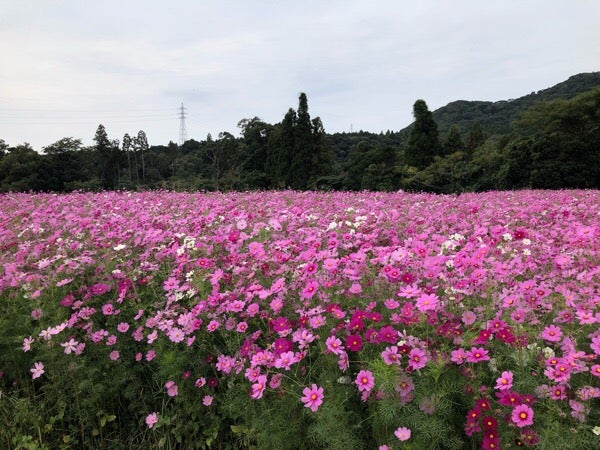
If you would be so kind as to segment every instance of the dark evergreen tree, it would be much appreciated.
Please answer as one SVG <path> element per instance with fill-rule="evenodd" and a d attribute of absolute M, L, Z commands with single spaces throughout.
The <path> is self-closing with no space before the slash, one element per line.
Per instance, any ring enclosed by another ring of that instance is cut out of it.
<path fill-rule="evenodd" d="M 146 174 L 145 159 L 145 155 L 147 152 L 149 147 L 146 134 L 143 130 L 140 130 L 137 135 L 135 139 L 135 146 L 136 150 L 140 153 L 141 159 L 141 176 L 142 184 L 145 185 L 146 183 Z"/>
<path fill-rule="evenodd" d="M 327 183 L 327 177 L 331 175 L 333 170 L 333 154 L 328 142 L 327 143 L 326 135 L 323 124 L 320 118 L 316 117 L 312 122 L 313 146 L 313 156 L 310 177 L 308 181 L 309 188 L 319 188 L 326 187 Z"/>
<path fill-rule="evenodd" d="M 0 158 L 4 156 L 5 156 L 7 149 L 8 151 L 9 145 L 2 139 L 0 139 Z"/>
<path fill-rule="evenodd" d="M 413 107 L 413 115 L 415 119 L 404 153 L 404 159 L 406 164 L 421 170 L 433 162 L 434 156 L 441 154 L 437 126 L 433 118 L 432 114 L 429 110 L 425 101 L 420 99 L 416 101 Z"/>
<path fill-rule="evenodd" d="M 238 126 L 242 131 L 242 136 L 243 156 L 241 159 L 242 168 L 245 173 L 245 181 L 250 188 L 267 188 L 269 183 L 267 172 L 267 165 L 269 149 L 269 143 L 270 137 L 273 131 L 273 126 L 264 122 L 258 116 L 251 119 L 244 119 L 239 122 Z"/>
<path fill-rule="evenodd" d="M 270 187 L 278 189 L 289 187 L 291 182 L 290 170 L 295 149 L 295 131 L 297 120 L 297 115 L 294 109 L 290 108 L 281 123 L 276 125 L 274 129 L 268 144 L 268 153 L 265 168 Z"/>
<path fill-rule="evenodd" d="M 467 139 L 466 148 L 468 154 L 472 155 L 475 150 L 481 145 L 485 142 L 485 136 L 480 122 L 476 121 L 473 125 L 470 131 Z"/>
<path fill-rule="evenodd" d="M 443 146 L 443 152 L 445 155 L 449 155 L 455 152 L 460 151 L 464 149 L 459 129 L 456 125 L 452 125 L 449 129 Z"/>
<path fill-rule="evenodd" d="M 307 98 L 305 93 L 301 93 L 299 99 L 299 104 L 294 135 L 294 152 L 290 169 L 290 186 L 294 189 L 303 190 L 307 189 L 309 179 L 311 175 L 314 149 L 312 124 L 308 110 Z"/>
<path fill-rule="evenodd" d="M 48 188 L 53 191 L 65 191 L 75 180 L 80 180 L 83 173 L 78 157 L 78 153 L 82 148 L 82 144 L 81 139 L 76 139 L 70 138 L 63 138 L 56 142 L 43 148 L 43 151 L 46 156 L 43 160 L 43 165 L 45 169 L 45 177 Z"/>
<path fill-rule="evenodd" d="M 94 139 L 96 143 L 95 148 L 99 163 L 99 175 L 101 187 L 108 190 L 112 189 L 116 189 L 119 175 L 119 147 L 115 148 L 115 142 L 111 142 L 109 139 L 104 126 L 100 124 L 97 129 Z"/>

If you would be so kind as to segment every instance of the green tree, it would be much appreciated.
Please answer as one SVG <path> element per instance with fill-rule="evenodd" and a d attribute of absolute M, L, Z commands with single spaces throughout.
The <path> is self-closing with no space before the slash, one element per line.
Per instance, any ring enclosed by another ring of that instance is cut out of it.
<path fill-rule="evenodd" d="M 9 147 L 3 139 L 0 139 L 0 158 L 4 156 L 5 156 L 6 153 Z"/>
<path fill-rule="evenodd" d="M 295 147 L 295 129 L 297 121 L 297 116 L 296 111 L 290 107 L 281 123 L 276 125 L 274 129 L 268 144 L 268 151 L 265 169 L 269 182 L 270 187 L 281 189 L 289 186 L 291 181 L 290 170 Z"/>
<path fill-rule="evenodd" d="M 141 161 L 141 174 L 142 184 L 145 185 L 146 183 L 146 176 L 145 155 L 148 151 L 149 147 L 146 134 L 143 130 L 139 130 L 134 142 L 134 147 L 136 151 L 140 153 Z"/>
<path fill-rule="evenodd" d="M 330 146 L 327 140 L 323 124 L 320 118 L 318 117 L 312 120 L 313 153 L 310 176 L 308 182 L 308 187 L 315 188 L 326 187 L 327 183 L 327 177 L 331 175 L 333 170 L 333 154 Z"/>
<path fill-rule="evenodd" d="M 0 191 L 4 192 L 13 191 L 23 191 L 32 190 L 36 191 L 48 189 L 44 179 L 41 175 L 42 156 L 37 153 L 28 143 L 24 143 L 13 148 L 9 148 L 9 153 L 0 159 Z"/>
<path fill-rule="evenodd" d="M 299 97 L 299 102 L 296 125 L 294 135 L 294 152 L 291 163 L 290 172 L 290 186 L 295 189 L 302 190 L 307 189 L 309 179 L 311 175 L 314 147 L 313 138 L 312 125 L 308 109 L 307 97 L 305 93 L 301 93 Z"/>
<path fill-rule="evenodd" d="M 464 150 L 464 148 L 459 129 L 456 125 L 452 125 L 449 129 L 444 142 L 443 147 L 443 154 L 448 155 L 458 151 Z"/>
<path fill-rule="evenodd" d="M 238 123 L 238 127 L 242 130 L 243 142 L 243 151 L 242 166 L 245 173 L 245 180 L 251 188 L 267 188 L 269 183 L 267 171 L 270 137 L 273 131 L 273 126 L 264 122 L 258 116 L 251 119 L 243 119 Z"/>
<path fill-rule="evenodd" d="M 107 133 L 104 126 L 100 124 L 97 129 L 95 135 L 94 140 L 96 144 L 95 148 L 99 163 L 99 175 L 102 188 L 107 190 L 116 189 L 119 179 L 119 160 L 120 152 L 118 142 L 109 140 Z"/>
<path fill-rule="evenodd" d="M 534 188 L 600 188 L 600 153 L 597 146 L 600 141 L 600 89 L 595 89 L 566 100 L 558 100 L 536 104 L 522 114 L 521 118 L 513 124 L 515 131 L 530 138 L 531 170 L 530 186 Z"/>
<path fill-rule="evenodd" d="M 466 150 L 471 156 L 475 150 L 481 145 L 485 142 L 485 136 L 480 122 L 476 121 L 471 128 L 467 139 Z"/>
<path fill-rule="evenodd" d="M 45 176 L 49 189 L 55 191 L 63 191 L 67 190 L 69 185 L 75 181 L 81 180 L 82 174 L 82 169 L 79 158 L 79 153 L 82 148 L 82 143 L 81 139 L 75 139 L 71 137 L 65 137 L 43 148 L 43 151 L 46 156 L 42 159 L 45 170 Z"/>
<path fill-rule="evenodd" d="M 133 143 L 132 139 L 128 133 L 123 136 L 122 145 L 122 152 L 126 155 L 127 163 L 128 177 L 130 185 L 133 185 L 133 178 L 131 162 L 131 154 L 133 150 Z"/>
<path fill-rule="evenodd" d="M 423 169 L 433 162 L 435 156 L 440 154 L 440 148 L 438 130 L 432 114 L 429 110 L 425 101 L 420 99 L 415 102 L 413 109 L 413 115 L 415 119 L 408 142 L 405 148 L 404 155 L 405 163 L 420 170 Z"/>

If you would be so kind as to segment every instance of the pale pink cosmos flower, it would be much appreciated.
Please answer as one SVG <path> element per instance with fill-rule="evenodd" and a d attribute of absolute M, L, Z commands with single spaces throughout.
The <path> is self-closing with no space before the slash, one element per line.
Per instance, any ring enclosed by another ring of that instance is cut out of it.
<path fill-rule="evenodd" d="M 34 340 L 31 336 L 29 337 L 24 339 L 23 342 L 23 352 L 27 352 L 31 349 L 31 345 L 34 341 Z"/>
<path fill-rule="evenodd" d="M 467 354 L 465 350 L 461 348 L 452 351 L 451 354 L 451 361 L 459 365 L 465 362 L 467 357 Z"/>
<path fill-rule="evenodd" d="M 150 350 L 146 353 L 145 358 L 148 362 L 153 360 L 155 358 L 156 354 L 154 350 Z"/>
<path fill-rule="evenodd" d="M 470 311 L 465 311 L 462 315 L 461 319 L 464 324 L 468 326 L 473 324 L 477 318 L 476 314 L 474 312 Z"/>
<path fill-rule="evenodd" d="M 202 402 L 204 406 L 208 406 L 212 405 L 213 399 L 213 397 L 209 395 L 205 395 L 203 398 Z"/>
<path fill-rule="evenodd" d="M 267 381 L 267 376 L 265 375 L 260 375 L 257 379 L 255 384 L 252 385 L 250 392 L 250 397 L 254 399 L 258 399 L 262 398 L 264 392 L 266 387 Z"/>
<path fill-rule="evenodd" d="M 282 368 L 285 370 L 290 370 L 292 363 L 293 365 L 296 361 L 295 355 L 293 351 L 288 351 L 280 354 L 278 359 L 275 360 L 274 364 L 276 368 Z"/>
<path fill-rule="evenodd" d="M 369 392 L 373 388 L 374 384 L 374 377 L 372 372 L 365 370 L 361 370 L 357 375 L 355 382 L 357 386 L 359 391 L 365 391 Z"/>
<path fill-rule="evenodd" d="M 501 376 L 496 380 L 496 384 L 495 389 L 500 390 L 509 390 L 512 388 L 513 378 L 513 373 L 510 371 L 504 371 Z"/>
<path fill-rule="evenodd" d="M 75 352 L 78 344 L 78 342 L 73 339 L 70 339 L 69 341 L 62 343 L 61 344 L 61 345 L 64 349 L 64 353 L 67 354 L 71 354 L 69 353 Z"/>
<path fill-rule="evenodd" d="M 323 401 L 324 396 L 322 387 L 318 387 L 316 384 L 312 384 L 311 388 L 307 387 L 303 389 L 303 396 L 301 400 L 304 404 L 305 407 L 310 408 L 312 412 L 316 412 Z"/>
<path fill-rule="evenodd" d="M 409 428 L 403 427 L 399 427 L 394 431 L 394 435 L 401 441 L 405 441 L 411 438 L 411 431 Z"/>
<path fill-rule="evenodd" d="M 439 303 L 439 298 L 434 294 L 428 294 L 422 293 L 418 298 L 416 302 L 416 306 L 419 311 L 424 312 L 434 310 L 436 309 Z"/>
<path fill-rule="evenodd" d="M 178 387 L 175 383 L 174 381 L 167 381 L 169 382 L 165 383 L 165 387 L 167 390 L 167 394 L 172 397 L 177 396 L 178 394 Z"/>
<path fill-rule="evenodd" d="M 145 421 L 146 425 L 147 423 L 148 428 L 152 428 L 158 421 L 158 413 L 156 412 L 154 412 L 146 416 Z"/>
<path fill-rule="evenodd" d="M 511 414 L 511 420 L 517 427 L 521 428 L 526 426 L 533 425 L 534 410 L 525 404 L 521 404 L 514 408 Z"/>
<path fill-rule="evenodd" d="M 34 362 L 34 367 L 30 370 L 32 374 L 32 379 L 34 379 L 38 378 L 43 374 L 45 373 L 44 366 L 42 362 Z"/>
<path fill-rule="evenodd" d="M 112 351 L 109 356 L 111 360 L 115 361 L 119 359 L 120 357 L 120 355 L 119 351 L 115 350 L 116 351 Z"/>

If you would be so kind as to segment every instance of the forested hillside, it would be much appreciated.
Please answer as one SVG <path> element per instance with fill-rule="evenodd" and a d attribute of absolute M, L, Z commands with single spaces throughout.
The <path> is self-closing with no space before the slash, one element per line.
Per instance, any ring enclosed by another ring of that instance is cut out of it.
<path fill-rule="evenodd" d="M 416 99 L 413 107 L 414 123 L 404 129 L 382 133 L 359 132 L 327 134 L 325 125 L 319 117 L 311 118 L 306 93 L 299 96 L 297 109 L 290 108 L 279 123 L 269 124 L 256 117 L 239 120 L 240 137 L 222 131 L 215 139 L 210 135 L 202 141 L 188 140 L 184 144 L 150 145 L 143 130 L 114 139 L 103 125 L 99 125 L 94 136 L 95 145 L 86 147 L 79 138 L 66 137 L 37 151 L 25 143 L 12 146 L 0 139 L 0 192 L 30 191 L 112 190 L 116 189 L 233 190 L 271 189 L 404 190 L 445 193 L 522 188 L 599 188 L 600 182 L 600 72 L 575 75 L 557 85 L 516 99 L 492 102 L 458 100 L 432 112 L 424 99 Z"/>

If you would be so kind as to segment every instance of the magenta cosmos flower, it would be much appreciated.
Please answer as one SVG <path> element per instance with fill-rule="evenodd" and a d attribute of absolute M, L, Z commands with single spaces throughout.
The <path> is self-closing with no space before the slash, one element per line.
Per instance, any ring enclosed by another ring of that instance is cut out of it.
<path fill-rule="evenodd" d="M 311 409 L 311 411 L 316 412 L 320 405 L 322 404 L 324 396 L 322 387 L 318 387 L 316 384 L 312 384 L 311 388 L 304 388 L 303 392 L 304 396 L 300 399 L 304 404 L 304 406 Z"/>
<path fill-rule="evenodd" d="M 372 372 L 365 370 L 361 370 L 358 374 L 356 378 L 355 383 L 357 386 L 359 391 L 365 391 L 369 392 L 373 388 L 374 384 L 374 377 Z"/>
<path fill-rule="evenodd" d="M 489 354 L 488 356 L 488 351 L 482 348 L 471 347 L 473 348 L 471 350 L 467 352 L 467 356 L 466 361 L 472 363 L 476 363 L 482 361 L 486 361 L 490 359 Z"/>
<path fill-rule="evenodd" d="M 526 426 L 533 425 L 533 420 L 534 412 L 532 408 L 525 404 L 521 404 L 513 409 L 511 416 L 511 420 L 516 426 L 521 428 Z"/>

